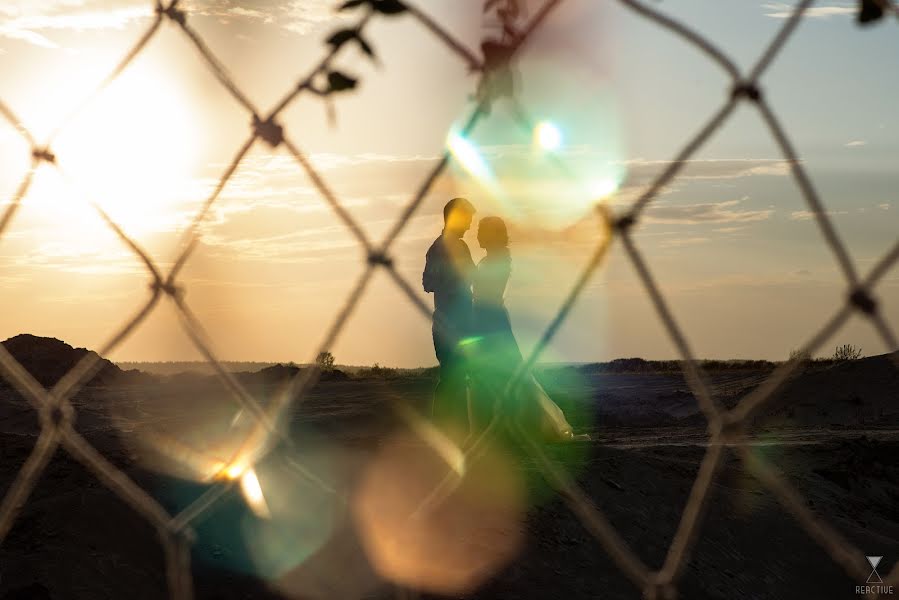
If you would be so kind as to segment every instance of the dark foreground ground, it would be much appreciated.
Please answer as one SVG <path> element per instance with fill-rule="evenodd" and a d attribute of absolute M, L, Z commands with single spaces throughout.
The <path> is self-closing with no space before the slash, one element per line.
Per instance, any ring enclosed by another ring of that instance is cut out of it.
<path fill-rule="evenodd" d="M 661 566 L 704 451 L 704 430 L 682 378 L 673 374 L 587 375 L 576 381 L 563 377 L 545 382 L 579 430 L 593 433 L 595 441 L 547 447 L 649 567 Z M 808 500 L 809 506 L 866 554 L 884 556 L 878 571 L 885 576 L 899 557 L 899 440 L 895 420 L 899 381 L 887 372 L 849 369 L 810 374 L 787 390 L 784 400 L 757 429 L 761 440 L 753 450 L 779 466 Z M 162 551 L 155 530 L 66 454 L 58 450 L 0 551 L 0 599 L 156 599 L 167 595 Z M 260 465 L 260 480 L 275 504 L 279 493 L 292 513 L 274 525 L 252 516 L 238 492 L 227 496 L 198 522 L 193 571 L 196 597 L 213 599 L 262 598 L 346 599 L 396 597 L 397 589 L 377 576 L 370 565 L 351 510 L 323 492 L 294 493 L 309 486 L 284 474 L 269 489 Z M 680 585 L 681 598 L 732 599 L 854 598 L 857 582 L 849 578 L 730 454 L 713 488 L 700 536 Z M 225 392 L 209 379 L 158 380 L 125 385 L 88 387 L 77 397 L 78 430 L 172 512 L 184 507 L 206 487 L 171 475 L 174 467 L 154 453 L 151 430 L 199 445 L 235 413 Z M 512 464 L 528 509 L 521 520 L 522 541 L 473 593 L 453 597 L 518 599 L 567 598 L 637 598 L 641 596 L 562 501 L 548 489 L 530 461 L 515 459 Z M 355 498 L 375 460 L 404 427 L 387 402 L 398 399 L 419 407 L 425 404 L 434 381 L 422 379 L 324 381 L 292 416 L 293 459 L 315 470 L 346 497 Z M 0 488 L 4 494 L 35 442 L 37 416 L 8 390 L 0 414 Z M 716 393 L 726 402 L 758 384 L 764 373 L 728 373 L 712 378 Z M 447 530 L 445 537 L 472 537 L 514 535 L 517 526 L 504 522 L 499 532 L 485 533 L 477 525 Z M 428 449 L 409 445 L 397 460 L 410 460 L 409 473 Z M 275 387 L 261 380 L 246 381 L 263 403 Z M 435 565 L 439 573 L 440 555 L 412 557 Z M 476 509 L 461 516 L 478 522 Z M 464 506 L 466 498 L 451 497 L 450 501 Z M 151 470 L 162 465 L 170 476 Z M 405 489 L 392 496 L 402 503 Z M 865 376 L 852 386 L 851 377 Z"/>

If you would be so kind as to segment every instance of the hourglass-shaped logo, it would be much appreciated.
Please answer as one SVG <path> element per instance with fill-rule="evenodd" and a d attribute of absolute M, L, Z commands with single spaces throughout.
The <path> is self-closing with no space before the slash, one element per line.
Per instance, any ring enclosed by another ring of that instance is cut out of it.
<path fill-rule="evenodd" d="M 869 563 L 872 568 L 872 572 L 871 573 L 865 583 L 883 583 L 882 580 L 877 571 L 877 567 L 883 557 L 881 556 L 866 556 Z"/>

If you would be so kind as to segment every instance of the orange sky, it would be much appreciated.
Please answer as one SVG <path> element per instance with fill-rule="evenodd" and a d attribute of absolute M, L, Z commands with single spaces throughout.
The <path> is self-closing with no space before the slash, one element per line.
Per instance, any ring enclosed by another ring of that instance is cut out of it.
<path fill-rule="evenodd" d="M 560 172 L 500 103 L 470 139 L 490 171 L 491 184 L 455 159 L 399 238 L 393 254 L 399 271 L 419 291 L 424 252 L 441 228 L 440 210 L 447 199 L 463 193 L 479 207 L 479 216 L 498 213 L 512 224 L 514 272 L 506 298 L 521 345 L 529 348 L 553 316 L 596 243 L 597 224 L 588 209 L 598 194 L 620 187 L 608 201 L 620 207 L 635 197 L 722 100 L 724 79 L 691 50 L 613 5 L 571 0 L 558 9 L 521 58 L 521 100 L 535 119 L 558 123 L 564 140 L 556 155 L 572 178 Z M 41 167 L 23 206 L 0 241 L 0 338 L 23 332 L 54 336 L 78 346 L 100 347 L 149 296 L 147 271 L 82 200 L 94 198 L 166 269 L 174 258 L 181 234 L 249 132 L 249 116 L 215 79 L 183 34 L 167 21 L 133 65 L 61 133 L 53 148 L 73 182 L 62 183 L 52 169 Z M 839 274 L 773 143 L 746 107 L 715 137 L 648 211 L 637 238 L 699 357 L 784 358 L 830 316 L 844 295 Z M 360 246 L 291 157 L 258 141 L 223 191 L 202 227 L 202 240 L 181 275 L 187 302 L 207 330 L 218 355 L 231 360 L 308 361 L 365 264 Z M 335 65 L 360 79 L 358 91 L 334 98 L 335 127 L 322 100 L 307 93 L 288 108 L 279 120 L 371 239 L 380 240 L 441 154 L 448 136 L 468 114 L 476 81 L 461 61 L 410 17 L 376 19 L 366 31 L 380 64 L 353 50 L 344 51 Z M 828 81 L 824 74 L 799 82 L 794 71 L 851 21 L 836 11 L 813 15 L 784 60 L 795 69 L 774 69 L 768 83 L 823 198 L 863 272 L 894 242 L 899 210 L 895 200 L 896 121 L 880 94 L 853 93 L 875 83 L 863 72 L 810 108 L 803 90 Z M 152 20 L 151 1 L 42 0 L 6 3 L 0 10 L 0 97 L 40 140 L 96 85 Z M 325 38 L 342 23 L 327 1 L 280 3 L 198 0 L 185 4 L 189 20 L 253 103 L 266 110 L 320 59 Z M 669 359 L 675 352 L 618 245 L 546 355 L 547 360 L 605 360 L 626 355 Z M 332 350 L 340 364 L 434 365 L 429 323 L 380 271 Z M 165 301 L 111 357 L 120 360 L 188 360 L 200 358 Z M 475 52 L 485 33 L 478 1 L 432 0 L 417 3 Z M 744 6 L 746 28 L 715 40 L 749 63 L 782 22 L 774 7 Z M 0 197 L 6 203 L 28 166 L 28 145 L 4 122 L 0 127 Z M 728 10 L 688 3 L 673 14 L 712 30 L 732 27 Z M 853 342 L 872 355 L 884 351 L 869 326 L 857 319 L 830 344 Z M 896 38 L 875 32 L 858 44 L 857 57 L 895 52 Z M 888 317 L 899 307 L 899 281 L 893 272 L 879 290 Z M 850 102 L 869 102 L 863 119 Z M 467 238 L 476 260 L 481 254 L 471 233 Z"/>

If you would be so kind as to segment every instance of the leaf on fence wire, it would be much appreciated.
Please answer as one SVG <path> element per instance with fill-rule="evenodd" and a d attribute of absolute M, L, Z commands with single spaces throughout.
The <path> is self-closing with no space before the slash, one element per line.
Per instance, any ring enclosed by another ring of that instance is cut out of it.
<path fill-rule="evenodd" d="M 399 14 L 407 10 L 407 6 L 398 0 L 376 0 L 372 5 L 374 9 L 381 14 L 390 15 Z"/>
<path fill-rule="evenodd" d="M 859 12 L 857 17 L 859 24 L 869 24 L 877 21 L 882 18 L 884 13 L 882 5 L 876 0 L 859 0 Z"/>
<path fill-rule="evenodd" d="M 519 0 L 487 0 L 484 5 L 483 12 L 488 13 L 495 8 L 496 16 L 501 24 L 504 35 L 509 39 L 513 39 L 517 37 L 518 33 L 515 28 L 515 22 L 522 16 L 523 10 Z"/>
<path fill-rule="evenodd" d="M 338 9 L 340 11 L 356 8 L 363 5 L 368 3 L 368 0 L 348 0 L 341 5 Z"/>
<path fill-rule="evenodd" d="M 485 75 L 481 80 L 476 91 L 476 96 L 481 103 L 487 100 L 491 101 L 503 97 L 514 97 L 516 89 L 516 74 L 510 63 L 515 51 L 514 45 L 510 43 L 504 43 L 495 39 L 485 39 L 481 44 L 481 48 L 484 58 L 483 62 Z M 488 115 L 490 108 L 488 104 L 484 109 Z"/>
<path fill-rule="evenodd" d="M 333 46 L 335 50 L 339 48 L 349 41 L 358 37 L 358 32 L 354 29 L 342 29 L 334 33 L 326 40 L 327 44 Z"/>
<path fill-rule="evenodd" d="M 358 81 L 354 78 L 347 75 L 339 71 L 332 71 L 328 73 L 328 81 L 329 87 L 326 92 L 327 94 L 351 90 L 355 88 Z"/>
<path fill-rule="evenodd" d="M 378 63 L 377 57 L 374 51 L 370 45 L 361 35 L 357 35 L 356 40 L 361 50 L 375 62 Z"/>
<path fill-rule="evenodd" d="M 515 48 L 510 44 L 506 44 L 493 39 L 487 39 L 482 42 L 481 47 L 482 53 L 484 57 L 484 66 L 486 70 L 493 70 L 500 69 L 508 65 L 511 58 L 515 52 Z"/>
<path fill-rule="evenodd" d="M 335 51 L 350 41 L 355 41 L 361 50 L 374 61 L 377 62 L 377 58 L 372 47 L 362 36 L 358 29 L 348 29 L 340 30 L 332 34 L 325 42 L 332 46 Z"/>
<path fill-rule="evenodd" d="M 376 12 L 386 15 L 395 15 L 405 12 L 407 9 L 406 5 L 398 0 L 348 0 L 337 9 L 341 11 L 357 8 L 364 5 L 368 5 Z"/>

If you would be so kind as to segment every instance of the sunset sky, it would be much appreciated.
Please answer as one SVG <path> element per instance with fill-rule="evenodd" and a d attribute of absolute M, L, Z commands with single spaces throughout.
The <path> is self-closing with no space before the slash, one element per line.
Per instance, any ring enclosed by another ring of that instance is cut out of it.
<path fill-rule="evenodd" d="M 470 137 L 493 176 L 484 182 L 454 161 L 402 234 L 393 252 L 398 269 L 419 291 L 425 250 L 442 229 L 441 208 L 450 197 L 464 194 L 479 208 L 476 218 L 496 213 L 511 222 L 514 268 L 506 299 L 519 342 L 527 350 L 549 322 L 596 244 L 597 223 L 588 208 L 598 195 L 619 188 L 608 202 L 624 207 L 722 104 L 729 85 L 724 73 L 694 49 L 613 1 L 566 0 L 525 49 L 519 64 L 522 103 L 534 119 L 555 122 L 563 136 L 557 155 L 568 175 L 537 150 L 501 101 Z M 50 167 L 41 166 L 23 206 L 0 240 L 0 339 L 27 331 L 95 349 L 121 327 L 149 296 L 147 271 L 78 195 L 94 197 L 163 267 L 171 265 L 182 232 L 250 131 L 248 114 L 221 86 L 183 33 L 168 21 L 126 72 L 64 130 L 52 147 L 74 182 L 63 183 Z M 753 107 L 744 104 L 648 211 L 635 236 L 698 357 L 783 359 L 815 332 L 846 294 L 841 275 L 775 145 Z M 202 241 L 181 275 L 188 303 L 209 332 L 215 349 L 224 360 L 308 361 L 365 265 L 362 249 L 289 154 L 257 142 L 221 195 L 202 228 Z M 895 242 L 899 226 L 899 112 L 899 82 L 887 59 L 899 55 L 899 24 L 891 21 L 860 29 L 854 22 L 855 2 L 819 1 L 763 80 L 763 88 L 796 146 L 859 270 L 865 272 Z M 303 94 L 279 120 L 372 240 L 384 236 L 470 110 L 476 81 L 463 62 L 410 16 L 376 18 L 365 32 L 380 61 L 376 65 L 355 48 L 342 52 L 336 66 L 360 79 L 357 91 L 334 97 L 335 126 L 330 126 L 323 99 Z M 153 19 L 151 0 L 14 0 L 0 3 L 0 98 L 41 141 L 120 59 Z M 323 57 L 325 37 L 358 15 L 335 15 L 333 0 L 193 0 L 184 4 L 189 20 L 254 104 L 266 111 Z M 672 358 L 676 354 L 618 243 L 546 355 L 546 361 L 598 361 L 619 357 Z M 338 364 L 435 365 L 429 322 L 381 271 L 333 349 Z M 790 4 L 757 1 L 667 0 L 654 5 L 709 37 L 743 67 L 751 66 L 789 12 Z M 167 300 L 111 355 L 114 360 L 199 360 Z M 482 21 L 481 0 L 414 0 L 474 52 L 491 29 Z M 29 165 L 29 148 L 8 123 L 0 121 L 0 202 L 7 203 Z M 854 342 L 869 356 L 886 351 L 870 326 L 856 317 L 828 346 Z M 893 269 L 877 290 L 887 318 L 899 328 L 899 274 Z M 466 237 L 476 260 L 482 255 L 472 231 Z"/>

